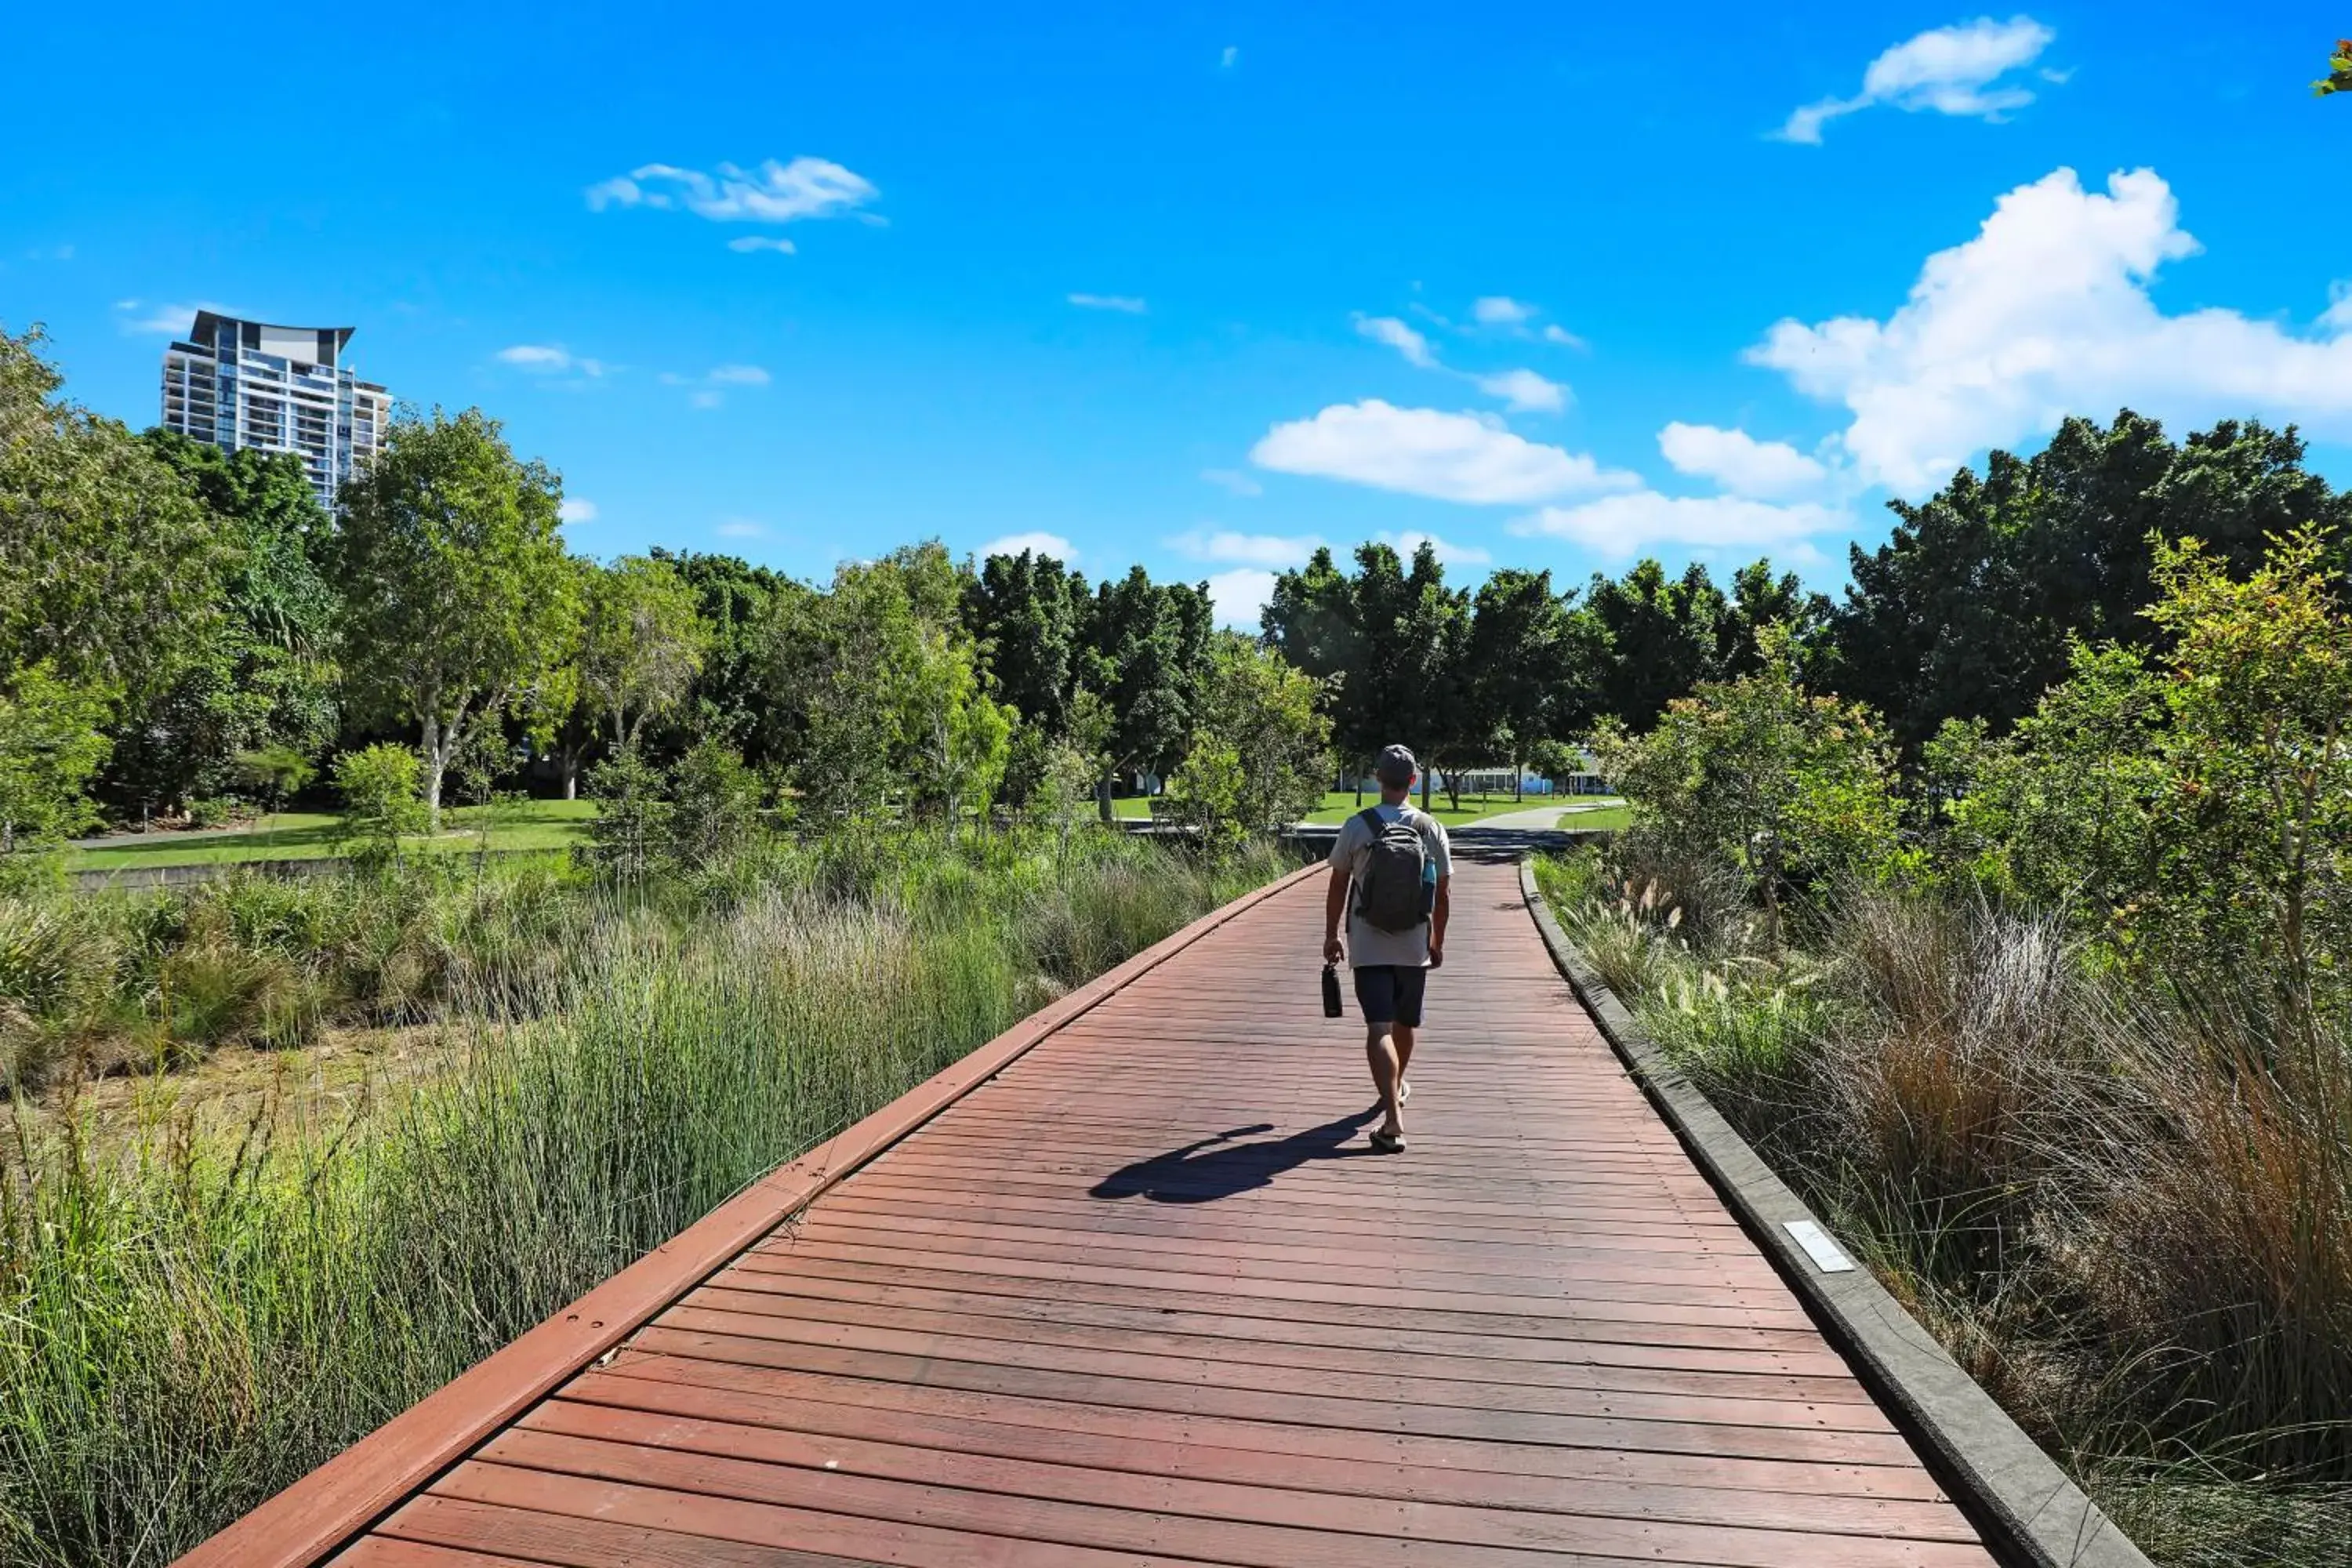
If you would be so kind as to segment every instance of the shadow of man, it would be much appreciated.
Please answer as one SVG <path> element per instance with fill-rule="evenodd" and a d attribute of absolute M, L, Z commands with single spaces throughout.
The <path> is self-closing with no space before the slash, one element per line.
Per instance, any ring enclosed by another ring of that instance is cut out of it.
<path fill-rule="evenodd" d="M 1277 1175 L 1315 1160 L 1352 1158 L 1374 1152 L 1368 1145 L 1350 1143 L 1364 1126 L 1381 1115 L 1378 1105 L 1359 1113 L 1306 1129 L 1276 1141 L 1236 1142 L 1275 1130 L 1270 1122 L 1238 1128 L 1136 1162 L 1108 1175 L 1089 1191 L 1093 1197 L 1114 1200 L 1140 1196 L 1158 1203 L 1184 1204 L 1206 1203 L 1269 1185 Z"/>

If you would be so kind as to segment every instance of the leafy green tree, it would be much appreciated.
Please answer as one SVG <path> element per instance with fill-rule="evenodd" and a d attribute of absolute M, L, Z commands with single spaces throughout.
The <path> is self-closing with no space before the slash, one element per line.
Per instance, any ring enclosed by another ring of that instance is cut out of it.
<path fill-rule="evenodd" d="M 978 662 L 978 651 L 957 624 L 920 626 L 912 667 L 902 694 L 902 735 L 918 799 L 938 805 L 951 834 L 968 810 L 986 811 L 1003 780 L 1016 710 L 990 698 Z"/>
<path fill-rule="evenodd" d="M 1364 634 L 1352 580 L 1337 566 L 1330 550 L 1319 546 L 1305 567 L 1279 574 L 1261 619 L 1263 639 L 1296 668 L 1322 683 L 1324 710 L 1332 725 L 1332 745 L 1358 779 L 1360 798 L 1362 778 L 1384 741 L 1378 705 L 1366 695 Z"/>
<path fill-rule="evenodd" d="M 782 763 L 785 755 L 762 683 L 765 628 L 772 602 L 781 595 L 803 597 L 812 590 L 765 567 L 754 566 L 733 555 L 671 552 L 656 546 L 647 558 L 669 564 L 693 593 L 706 641 L 703 660 L 686 702 L 654 721 L 646 741 L 672 755 L 707 737 L 726 740 L 755 768 Z"/>
<path fill-rule="evenodd" d="M 670 864 L 692 874 L 720 865 L 750 845 L 758 835 L 763 790 L 758 776 L 722 740 L 705 739 L 688 750 L 670 773 L 670 800 L 659 824 L 662 858 Z"/>
<path fill-rule="evenodd" d="M 1801 669 L 1813 666 L 1832 609 L 1827 595 L 1804 590 L 1795 573 L 1775 575 L 1769 559 L 1760 559 L 1737 571 L 1723 616 L 1719 619 L 1714 668 L 1717 679 L 1733 679 L 1762 669 L 1764 628 L 1775 626 L 1785 627 Z"/>
<path fill-rule="evenodd" d="M 1192 741 L 1170 787 L 1188 803 L 1190 817 L 1212 832 L 1272 833 L 1297 820 L 1320 801 L 1329 768 L 1330 720 L 1321 711 L 1321 683 L 1252 639 L 1228 632 L 1216 637 L 1201 689 Z"/>
<path fill-rule="evenodd" d="M 235 541 L 176 472 L 127 428 L 58 396 L 63 379 L 41 355 L 43 339 L 37 329 L 17 337 L 0 331 L 0 672 L 47 661 L 55 679 L 132 701 L 168 684 L 191 649 L 202 647 L 221 612 L 223 574 L 235 552 Z"/>
<path fill-rule="evenodd" d="M 2352 92 L 2352 39 L 2338 39 L 2330 61 L 2330 75 L 2313 84 L 2315 95 L 2323 97 L 2340 92 Z"/>
<path fill-rule="evenodd" d="M 1555 594 L 1549 573 L 1498 569 L 1474 595 L 1465 658 L 1466 728 L 1486 759 L 1510 763 L 1518 774 L 1542 743 L 1581 731 L 1590 715 L 1592 663 L 1571 611 L 1574 593 Z"/>
<path fill-rule="evenodd" d="M 1673 700 L 1690 694 L 1700 682 L 1717 677 L 1730 606 L 1703 565 L 1694 563 L 1678 578 L 1669 578 L 1658 562 L 1645 558 L 1619 580 L 1595 574 L 1588 587 L 1580 616 L 1594 664 L 1591 703 L 1595 713 L 1612 716 L 1634 732 L 1649 730 Z"/>
<path fill-rule="evenodd" d="M 409 748 L 379 742 L 337 758 L 333 772 L 334 785 L 342 802 L 341 834 L 357 863 L 380 867 L 397 858 L 402 837 L 425 832 L 430 825 L 427 809 L 420 793 L 421 758 Z"/>
<path fill-rule="evenodd" d="M 629 752 L 646 721 L 683 702 L 702 667 L 709 639 L 691 587 L 670 563 L 641 557 L 624 557 L 607 568 L 591 568 L 588 577 L 579 655 L 581 699 L 599 713 L 615 755 Z"/>
<path fill-rule="evenodd" d="M 587 829 L 592 857 L 608 876 L 625 884 L 642 881 L 656 866 L 669 823 L 669 804 L 666 796 L 667 783 L 662 772 L 641 754 L 623 753 L 605 758 L 587 772 L 587 784 L 598 808 Z"/>
<path fill-rule="evenodd" d="M 980 648 L 996 694 L 1050 741 L 1065 733 L 1066 710 L 1078 678 L 1080 628 L 1091 599 L 1083 576 L 1048 556 L 1025 551 L 1018 554 L 988 556 L 966 591 L 963 613 L 966 628 Z"/>
<path fill-rule="evenodd" d="M 87 830 L 98 818 L 85 788 L 106 757 L 110 744 L 100 730 L 109 706 L 103 689 L 63 681 L 46 660 L 20 668 L 0 682 L 0 855 L 11 854 L 28 844 L 50 842 Z"/>
<path fill-rule="evenodd" d="M 1735 680 L 1702 682 L 1691 697 L 1674 699 L 1650 734 L 1637 739 L 1612 726 L 1604 731 L 1600 746 L 1603 769 L 1626 796 L 1634 816 L 1629 837 L 1666 863 L 1710 862 L 1735 868 L 1764 906 L 1769 939 L 1778 945 L 1789 896 L 1852 877 L 1884 875 L 1898 861 L 1900 814 L 1891 750 L 1875 718 L 1859 706 L 1808 693 L 1800 682 L 1791 637 L 1774 625 L 1763 633 L 1761 669 Z"/>
<path fill-rule="evenodd" d="M 1966 469 L 1924 504 L 1889 503 L 1899 520 L 1887 544 L 1853 556 L 1853 583 L 1831 626 L 1828 678 L 1836 689 L 1886 714 L 1899 742 L 1915 748 L 1949 719 L 1983 718 L 1999 736 L 2032 710 L 2043 692 L 2068 675 L 2073 642 L 2151 648 L 2160 633 L 2142 613 L 2158 595 L 2153 576 L 2158 543 L 2198 537 L 2238 577 L 2260 564 L 2268 537 L 2312 521 L 2332 539 L 2352 525 L 2352 498 L 2303 468 L 2305 447 L 2294 431 L 2226 421 L 2176 446 L 2156 422 L 2125 410 L 2108 426 L 2068 418 L 2043 450 L 2028 460 L 1996 450 L 1981 476 Z"/>
<path fill-rule="evenodd" d="M 2157 544 L 2152 572 L 2159 597 L 2146 614 L 2168 642 L 2156 656 L 2125 647 L 2077 647 L 2073 671 L 1980 766 L 1972 789 L 1951 809 L 1980 850 L 1977 868 L 2006 890 L 2079 909 L 2124 950 L 2178 977 L 2229 967 L 2271 979 L 2284 1018 L 2307 1020 L 2324 997 L 2343 995 L 2352 942 L 2352 615 L 2345 608 L 2332 541 L 2313 526 L 2281 535 L 2259 566 L 2242 575 L 2197 541 Z"/>
<path fill-rule="evenodd" d="M 963 582 L 943 547 L 934 542 L 892 552 L 877 561 L 843 564 L 828 593 L 776 599 L 766 632 L 767 699 L 789 719 L 792 775 L 805 797 L 835 816 L 866 813 L 919 799 L 943 805 L 951 790 L 960 806 L 976 797 L 969 783 L 950 780 L 953 759 L 977 766 L 992 791 L 1003 767 L 1003 712 L 972 710 L 988 700 L 979 681 L 976 648 L 961 625 Z"/>
<path fill-rule="evenodd" d="M 363 710 L 404 718 L 417 725 L 424 759 L 425 799 L 436 826 L 447 763 L 478 727 L 498 723 L 509 705 L 547 682 L 571 645 L 578 621 L 578 574 L 558 534 L 560 482 L 545 466 L 515 458 L 497 423 L 473 409 L 447 417 L 436 410 L 430 417 L 396 420 L 374 462 L 345 488 L 330 574 L 340 594 L 346 682 Z"/>
<path fill-rule="evenodd" d="M 1205 592 L 1186 584 L 1154 585 L 1139 565 L 1120 579 L 1100 584 L 1083 631 L 1080 681 L 1103 696 L 1114 719 L 1105 751 L 1108 769 L 1097 796 L 1103 820 L 1108 821 L 1110 775 L 1134 768 L 1165 773 L 1179 759 L 1192 722 L 1192 698 L 1204 657 L 1212 617 Z"/>

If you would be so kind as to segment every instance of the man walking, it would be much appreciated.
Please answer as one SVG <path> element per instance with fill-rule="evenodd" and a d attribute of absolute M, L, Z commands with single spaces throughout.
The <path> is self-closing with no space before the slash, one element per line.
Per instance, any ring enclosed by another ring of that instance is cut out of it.
<path fill-rule="evenodd" d="M 1345 822 L 1329 856 L 1331 873 L 1327 891 L 1325 962 L 1350 962 L 1356 995 L 1365 1018 L 1368 1063 L 1386 1117 L 1370 1140 L 1383 1152 L 1402 1152 L 1406 1146 L 1401 1109 L 1411 1092 L 1405 1078 L 1422 1018 L 1426 973 L 1443 964 L 1451 874 L 1450 844 L 1442 824 L 1407 804 L 1418 770 L 1412 752 L 1400 744 L 1383 750 L 1374 766 L 1382 801 Z M 1339 933 L 1343 910 L 1349 919 L 1344 945 Z"/>

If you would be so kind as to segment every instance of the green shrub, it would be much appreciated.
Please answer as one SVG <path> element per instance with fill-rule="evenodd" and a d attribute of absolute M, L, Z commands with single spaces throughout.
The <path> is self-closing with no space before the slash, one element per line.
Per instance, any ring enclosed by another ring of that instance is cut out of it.
<path fill-rule="evenodd" d="M 421 761 L 414 751 L 388 743 L 378 743 L 338 758 L 334 770 L 335 787 L 343 803 L 341 826 L 354 862 L 378 868 L 398 857 L 400 837 L 425 831 L 428 815 L 422 793 Z"/>

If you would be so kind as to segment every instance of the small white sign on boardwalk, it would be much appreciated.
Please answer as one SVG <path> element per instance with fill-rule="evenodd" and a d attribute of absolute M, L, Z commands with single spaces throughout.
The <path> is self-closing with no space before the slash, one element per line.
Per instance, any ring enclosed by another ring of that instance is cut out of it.
<path fill-rule="evenodd" d="M 1822 1272 L 1851 1272 L 1856 1267 L 1831 1237 L 1812 1219 L 1784 1222 L 1784 1227 Z"/>

